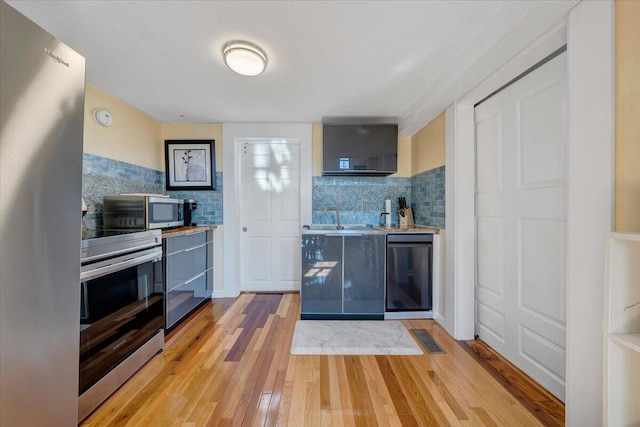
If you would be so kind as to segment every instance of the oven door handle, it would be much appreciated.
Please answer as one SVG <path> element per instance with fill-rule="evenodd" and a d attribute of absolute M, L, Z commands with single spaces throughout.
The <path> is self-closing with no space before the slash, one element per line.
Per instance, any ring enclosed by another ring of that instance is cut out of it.
<path fill-rule="evenodd" d="M 116 263 L 86 271 L 81 273 L 80 277 L 81 281 L 86 281 L 131 267 L 150 261 L 157 261 L 162 259 L 162 249 L 158 248 L 157 250 L 150 251 L 144 255 L 126 260 Z"/>

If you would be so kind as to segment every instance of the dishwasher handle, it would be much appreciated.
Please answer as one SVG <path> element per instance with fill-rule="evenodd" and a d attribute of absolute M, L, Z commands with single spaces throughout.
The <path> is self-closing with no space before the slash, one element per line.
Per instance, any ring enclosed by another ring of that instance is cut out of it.
<path fill-rule="evenodd" d="M 423 234 L 411 233 L 400 233 L 396 234 L 387 234 L 387 242 L 389 245 L 400 244 L 424 244 L 433 242 L 433 234 L 421 233 Z"/>
<path fill-rule="evenodd" d="M 388 249 L 405 248 L 433 248 L 433 244 L 430 242 L 408 242 L 404 243 L 388 243 L 387 246 Z"/>

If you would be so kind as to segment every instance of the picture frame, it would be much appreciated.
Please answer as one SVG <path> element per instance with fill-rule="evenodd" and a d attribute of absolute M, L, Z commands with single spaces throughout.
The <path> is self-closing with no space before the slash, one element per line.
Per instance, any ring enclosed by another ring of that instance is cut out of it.
<path fill-rule="evenodd" d="M 216 189 L 215 166 L 215 140 L 165 140 L 166 191 L 193 190 L 207 190 L 212 191 Z"/>

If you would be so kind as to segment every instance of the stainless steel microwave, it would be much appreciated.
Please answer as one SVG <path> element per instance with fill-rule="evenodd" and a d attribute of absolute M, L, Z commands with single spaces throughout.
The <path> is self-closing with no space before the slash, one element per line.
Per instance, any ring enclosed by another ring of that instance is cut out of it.
<path fill-rule="evenodd" d="M 104 196 L 103 227 L 107 229 L 157 229 L 181 226 L 184 224 L 183 217 L 183 200 L 161 195 L 135 194 L 113 196 Z"/>

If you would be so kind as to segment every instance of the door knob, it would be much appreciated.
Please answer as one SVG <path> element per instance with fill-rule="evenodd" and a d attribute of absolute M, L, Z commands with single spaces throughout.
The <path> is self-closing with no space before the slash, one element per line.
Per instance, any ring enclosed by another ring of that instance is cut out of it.
<path fill-rule="evenodd" d="M 247 227 L 243 227 L 242 230 L 243 232 L 247 232 Z"/>

